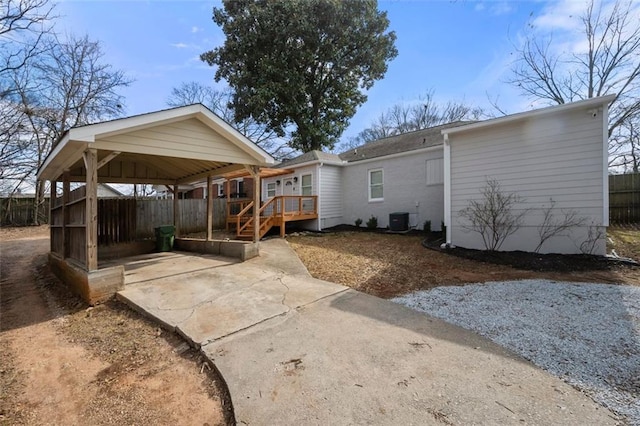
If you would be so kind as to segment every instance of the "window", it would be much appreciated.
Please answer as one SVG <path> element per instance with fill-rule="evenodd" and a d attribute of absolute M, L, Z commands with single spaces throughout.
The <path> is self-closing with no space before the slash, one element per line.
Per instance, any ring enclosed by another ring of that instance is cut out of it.
<path fill-rule="evenodd" d="M 369 170 L 369 201 L 383 201 L 383 169 L 376 169 L 374 170 Z"/>
<path fill-rule="evenodd" d="M 274 182 L 270 183 L 267 183 L 267 198 L 272 198 L 276 196 L 276 183 Z"/>
<path fill-rule="evenodd" d="M 431 185 L 444 184 L 444 165 L 443 158 L 438 158 L 436 159 L 431 159 L 426 161 L 426 184 Z"/>
<path fill-rule="evenodd" d="M 312 195 L 312 177 L 311 173 L 306 175 L 302 175 L 301 180 L 301 194 L 304 196 L 308 196 Z"/>
<path fill-rule="evenodd" d="M 244 183 L 244 181 L 240 180 L 237 184 L 237 196 L 241 198 L 242 198 L 246 197 Z"/>

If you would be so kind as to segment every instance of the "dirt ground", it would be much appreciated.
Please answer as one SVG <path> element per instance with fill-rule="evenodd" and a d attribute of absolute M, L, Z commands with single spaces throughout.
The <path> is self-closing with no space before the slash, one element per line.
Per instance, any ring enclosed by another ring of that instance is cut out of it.
<path fill-rule="evenodd" d="M 337 232 L 324 234 L 304 234 L 288 237 L 289 242 L 314 277 L 342 284 L 380 297 L 389 298 L 412 291 L 428 289 L 444 285 L 535 278 L 580 282 L 623 283 L 640 286 L 640 267 L 614 266 L 604 269 L 569 271 L 538 271 L 462 258 L 445 253 L 427 249 L 421 245 L 425 235 L 403 235 L 372 232 Z M 640 231 L 632 229 L 627 230 L 612 228 L 613 244 L 620 256 L 634 257 L 640 261 Z"/>
<path fill-rule="evenodd" d="M 91 308 L 64 290 L 46 268 L 46 254 L 49 248 L 48 227 L 0 228 L 0 424 L 53 425 L 95 424 L 222 425 L 234 422 L 229 400 L 219 378 L 203 358 L 176 335 L 162 330 L 149 321 L 115 301 Z"/>

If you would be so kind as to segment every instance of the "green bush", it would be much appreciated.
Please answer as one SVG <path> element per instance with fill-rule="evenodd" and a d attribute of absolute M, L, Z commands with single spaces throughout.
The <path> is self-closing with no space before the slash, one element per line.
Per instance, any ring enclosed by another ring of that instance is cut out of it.
<path fill-rule="evenodd" d="M 441 223 L 441 231 L 444 237 L 446 238 L 446 227 L 443 221 Z"/>
<path fill-rule="evenodd" d="M 366 223 L 367 228 L 370 229 L 376 229 L 378 226 L 378 221 L 377 217 L 372 215 Z"/>
<path fill-rule="evenodd" d="M 361 218 L 357 218 L 355 221 L 355 226 L 359 228 L 361 226 L 362 222 L 363 222 Z"/>
<path fill-rule="evenodd" d="M 423 229 L 426 234 L 430 234 L 432 232 L 431 225 L 431 220 L 427 220 L 424 222 Z"/>

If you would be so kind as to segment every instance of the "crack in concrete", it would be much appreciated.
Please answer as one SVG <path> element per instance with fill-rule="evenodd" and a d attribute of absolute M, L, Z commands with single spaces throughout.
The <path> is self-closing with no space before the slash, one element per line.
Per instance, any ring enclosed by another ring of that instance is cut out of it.
<path fill-rule="evenodd" d="M 283 272 L 276 277 L 276 279 L 280 284 L 286 288 L 286 290 L 283 294 L 281 301 L 281 304 L 287 308 L 287 311 L 284 313 L 287 313 L 291 311 L 292 307 L 286 304 L 285 302 L 287 295 L 290 290 L 289 286 L 286 285 L 283 280 L 284 274 Z"/>
<path fill-rule="evenodd" d="M 227 334 L 221 336 L 217 338 L 213 338 L 202 342 L 201 345 L 203 347 L 207 345 L 233 335 L 244 331 L 273 319 L 279 317 L 287 315 L 290 311 L 279 313 L 263 319 L 255 323 L 251 324 L 247 326 L 233 331 Z"/>

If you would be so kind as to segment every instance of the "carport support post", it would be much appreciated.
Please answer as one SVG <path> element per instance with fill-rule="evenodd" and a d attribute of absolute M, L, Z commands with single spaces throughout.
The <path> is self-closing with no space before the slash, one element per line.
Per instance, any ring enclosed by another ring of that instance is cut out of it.
<path fill-rule="evenodd" d="M 63 259 L 70 257 L 70 253 L 69 230 L 68 226 L 70 222 L 70 214 L 68 205 L 70 196 L 70 171 L 66 169 L 63 173 L 63 185 L 62 208 L 63 223 L 62 224 L 62 255 Z"/>
<path fill-rule="evenodd" d="M 87 271 L 94 271 L 98 269 L 97 242 L 97 233 L 98 229 L 97 222 L 97 149 L 87 149 L 84 153 L 84 161 L 86 172 L 85 225 L 86 249 L 86 267 Z"/>
<path fill-rule="evenodd" d="M 207 177 L 207 241 L 211 241 L 213 238 L 213 232 L 212 228 L 213 224 L 213 198 L 211 188 L 212 190 L 212 179 L 210 174 Z"/>
<path fill-rule="evenodd" d="M 179 207 L 179 185 L 175 184 L 173 187 L 173 219 L 175 230 L 175 237 L 179 237 L 179 220 L 180 216 Z"/>
<path fill-rule="evenodd" d="M 53 217 L 52 212 L 56 205 L 57 191 L 57 181 L 50 181 L 50 191 L 49 214 L 49 223 L 51 227 L 49 233 L 50 231 L 50 252 L 54 252 L 54 239 L 52 234 L 53 232 Z"/>
<path fill-rule="evenodd" d="M 254 203 L 253 208 L 253 213 L 254 231 L 253 242 L 258 243 L 260 239 L 260 216 L 259 212 L 260 208 L 260 187 L 261 183 L 260 178 L 260 168 L 257 166 L 250 166 L 248 169 L 254 180 L 253 191 L 253 199 Z"/>

